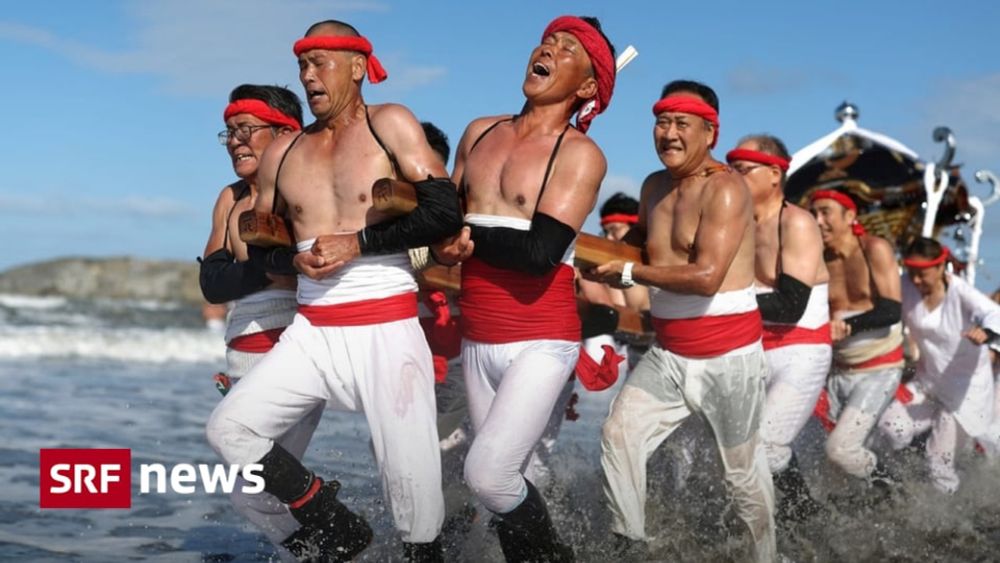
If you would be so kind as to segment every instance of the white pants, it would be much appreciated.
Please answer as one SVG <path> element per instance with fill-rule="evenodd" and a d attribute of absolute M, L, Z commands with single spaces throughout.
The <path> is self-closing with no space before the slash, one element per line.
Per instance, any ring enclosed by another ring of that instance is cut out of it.
<path fill-rule="evenodd" d="M 517 507 L 528 494 L 523 475 L 531 456 L 554 414 L 554 409 L 579 356 L 579 343 L 560 340 L 540 340 L 501 344 L 487 344 L 463 339 L 462 354 L 470 416 L 476 434 L 466 459 L 465 478 L 469 487 L 486 508 L 495 513 L 506 513 Z"/>
<path fill-rule="evenodd" d="M 766 395 L 763 420 L 760 430 L 765 446 L 771 473 L 777 473 L 787 468 L 792 455 L 791 444 L 808 421 L 814 409 L 818 397 L 824 386 L 830 369 L 832 350 L 829 344 L 797 344 L 770 349 L 765 352 L 769 370 L 766 382 Z"/>
<path fill-rule="evenodd" d="M 931 397 L 913 387 L 908 385 L 915 398 L 906 405 L 894 400 L 885 411 L 879 422 L 880 428 L 894 449 L 901 449 L 909 445 L 915 437 L 930 430 L 931 435 L 926 445 L 926 456 L 932 484 L 940 491 L 950 493 L 957 491 L 960 481 L 955 468 L 955 456 L 969 442 L 969 438 L 953 415 Z"/>
<path fill-rule="evenodd" d="M 868 478 L 877 464 L 877 455 L 865 446 L 867 438 L 876 425 L 882 413 L 892 400 L 900 381 L 902 368 L 895 367 L 880 370 L 857 373 L 846 373 L 834 370 L 828 381 L 827 386 L 831 418 L 836 419 L 836 426 L 827 438 L 826 451 L 828 458 L 845 472 L 858 478 Z"/>
<path fill-rule="evenodd" d="M 724 469 L 726 485 L 735 501 L 737 513 L 749 528 L 753 539 L 755 561 L 774 561 L 777 556 L 775 539 L 773 486 L 764 448 L 758 432 L 762 416 L 766 365 L 760 344 L 754 344 L 729 355 L 707 359 L 690 359 L 671 353 L 658 346 L 651 348 L 632 372 L 613 403 L 603 429 L 601 461 L 605 476 L 604 491 L 612 513 L 612 531 L 633 539 L 646 539 L 645 514 L 647 461 L 652 452 L 694 411 L 701 412 L 713 431 Z"/>
<path fill-rule="evenodd" d="M 433 541 L 439 534 L 444 515 L 440 462 L 435 417 L 434 382 L 431 356 L 417 318 L 373 325 L 345 327 L 313 327 L 306 318 L 298 314 L 272 350 L 227 395 L 213 413 L 206 428 L 210 443 L 228 463 L 245 464 L 258 462 L 273 447 L 274 441 L 321 404 L 337 409 L 365 413 L 385 495 L 403 541 L 421 543 Z"/>
<path fill-rule="evenodd" d="M 239 477 L 230 499 L 236 511 L 263 532 L 277 547 L 301 526 L 290 513 L 287 506 L 268 493 L 249 494 L 242 491 L 245 481 Z M 323 406 L 319 405 L 275 441 L 294 456 L 301 460 L 322 416 Z M 266 354 L 243 352 L 227 348 L 227 374 L 234 385 Z"/>

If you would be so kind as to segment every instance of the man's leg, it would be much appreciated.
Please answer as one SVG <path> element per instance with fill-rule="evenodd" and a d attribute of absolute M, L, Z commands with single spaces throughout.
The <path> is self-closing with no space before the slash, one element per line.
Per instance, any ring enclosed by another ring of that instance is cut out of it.
<path fill-rule="evenodd" d="M 913 395 L 912 400 L 905 405 L 898 400 L 893 400 L 880 417 L 878 424 L 882 436 L 886 439 L 893 450 L 899 450 L 909 446 L 916 437 L 931 429 L 938 409 L 937 405 L 929 400 L 926 395 L 908 385 Z"/>
<path fill-rule="evenodd" d="M 668 357 L 667 353 L 657 346 L 650 349 L 634 368 L 611 406 L 609 415 L 603 426 L 601 447 L 605 497 L 612 514 L 612 532 L 633 540 L 645 540 L 645 508 L 647 485 L 647 460 L 652 453 L 690 414 L 678 383 L 683 377 L 683 367 L 676 357 Z M 668 372 L 673 372 L 674 378 L 669 377 Z"/>
<path fill-rule="evenodd" d="M 865 441 L 884 410 L 892 401 L 901 376 L 901 368 L 891 368 L 864 373 L 841 376 L 855 378 L 837 422 L 836 428 L 830 433 L 826 446 L 826 451 L 830 460 L 848 474 L 865 479 L 871 477 L 878 467 L 878 474 L 885 472 L 879 463 L 876 454 L 865 446 Z"/>
<path fill-rule="evenodd" d="M 384 495 L 387 499 L 397 528 L 409 553 L 417 543 L 438 554 L 440 550 L 437 540 L 444 518 L 444 501 L 442 492 L 440 455 L 437 431 L 433 365 L 432 358 L 423 333 L 416 318 L 377 325 L 345 328 L 345 348 L 338 362 L 338 369 L 350 369 L 354 375 L 372 438 L 372 444 L 379 467 Z"/>
<path fill-rule="evenodd" d="M 772 481 L 764 446 L 759 433 L 765 396 L 764 383 L 767 367 L 763 351 L 758 349 L 749 353 L 689 363 L 686 392 L 704 414 L 714 432 L 725 472 L 726 485 L 733 497 L 738 515 L 748 527 L 753 540 L 754 560 L 759 561 L 775 561 L 777 557 L 774 516 L 774 498 Z"/>
<path fill-rule="evenodd" d="M 484 419 L 480 423 L 466 460 L 465 477 L 469 487 L 486 508 L 499 515 L 498 533 L 505 556 L 510 560 L 563 560 L 572 557 L 570 551 L 559 543 L 543 499 L 534 486 L 521 475 L 522 468 L 539 441 L 579 354 L 579 345 L 573 342 L 557 341 L 536 341 L 530 342 L 491 346 L 497 353 L 506 348 L 513 360 L 503 372 L 494 398 Z M 467 374 L 470 396 L 470 409 L 478 412 L 473 395 L 476 379 Z"/>

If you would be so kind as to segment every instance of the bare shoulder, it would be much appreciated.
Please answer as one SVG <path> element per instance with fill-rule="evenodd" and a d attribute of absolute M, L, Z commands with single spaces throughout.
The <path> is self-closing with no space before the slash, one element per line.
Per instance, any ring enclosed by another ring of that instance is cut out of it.
<path fill-rule="evenodd" d="M 397 127 L 401 125 L 419 125 L 417 118 L 408 108 L 400 104 L 391 103 L 372 105 L 368 106 L 369 115 L 373 125 L 376 129 L 381 131 L 383 127 Z"/>
<path fill-rule="evenodd" d="M 469 139 L 469 143 L 495 124 L 501 121 L 511 119 L 513 116 L 509 113 L 504 115 L 496 115 L 479 117 L 468 124 L 463 134 L 463 139 Z"/>
<path fill-rule="evenodd" d="M 818 224 L 812 214 L 808 211 L 794 204 L 788 204 L 785 209 L 782 215 L 782 228 L 788 232 L 807 233 L 818 232 Z"/>
<path fill-rule="evenodd" d="M 575 130 L 571 130 L 564 139 L 560 150 L 565 161 L 576 163 L 583 169 L 598 171 L 603 175 L 607 168 L 607 162 L 602 150 L 591 138 Z"/>
<path fill-rule="evenodd" d="M 717 205 L 722 204 L 743 205 L 751 200 L 749 191 L 741 176 L 734 172 L 728 171 L 714 173 L 708 177 L 702 192 L 703 201 L 709 201 Z"/>
<path fill-rule="evenodd" d="M 278 162 L 287 151 L 292 143 L 302 133 L 294 133 L 292 134 L 286 134 L 277 136 L 266 148 L 262 156 L 261 166 L 277 166 Z"/>
<path fill-rule="evenodd" d="M 641 195 L 646 195 L 649 191 L 660 187 L 664 187 L 668 185 L 670 178 L 669 173 L 665 170 L 659 170 L 651 173 L 644 179 L 640 189 Z"/>
<path fill-rule="evenodd" d="M 872 258 L 883 258 L 895 259 L 895 251 L 893 246 L 887 239 L 874 235 L 867 234 L 862 237 L 862 241 L 866 254 Z"/>
<path fill-rule="evenodd" d="M 239 182 L 234 182 L 227 185 L 222 188 L 217 198 L 216 205 L 230 205 L 235 202 L 235 195 L 239 188 Z"/>

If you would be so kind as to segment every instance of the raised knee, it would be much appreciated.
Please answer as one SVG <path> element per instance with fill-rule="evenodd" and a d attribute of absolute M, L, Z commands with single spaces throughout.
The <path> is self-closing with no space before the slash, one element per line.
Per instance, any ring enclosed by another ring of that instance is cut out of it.
<path fill-rule="evenodd" d="M 234 435 L 246 430 L 243 426 L 235 422 L 228 416 L 226 407 L 220 403 L 210 416 L 205 429 L 207 441 L 212 448 L 223 458 L 227 459 L 225 443 Z"/>
<path fill-rule="evenodd" d="M 628 442 L 627 435 L 627 422 L 617 409 L 608 417 L 602 427 L 602 445 L 605 450 L 620 450 L 624 448 Z"/>

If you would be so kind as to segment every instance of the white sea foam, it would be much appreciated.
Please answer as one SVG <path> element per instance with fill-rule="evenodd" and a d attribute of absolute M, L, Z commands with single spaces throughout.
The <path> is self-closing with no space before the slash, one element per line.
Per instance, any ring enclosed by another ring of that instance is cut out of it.
<path fill-rule="evenodd" d="M 65 306 L 67 303 L 67 298 L 55 296 L 46 297 L 9 294 L 0 294 L 0 306 L 12 308 L 31 309 L 53 309 Z"/>
<path fill-rule="evenodd" d="M 160 329 L 131 327 L 127 328 L 102 328 L 67 326 L 0 326 L 0 359 L 50 358 L 59 359 L 110 360 L 116 361 L 160 363 L 187 362 L 224 362 L 225 348 L 221 336 L 205 329 L 170 328 Z"/>

